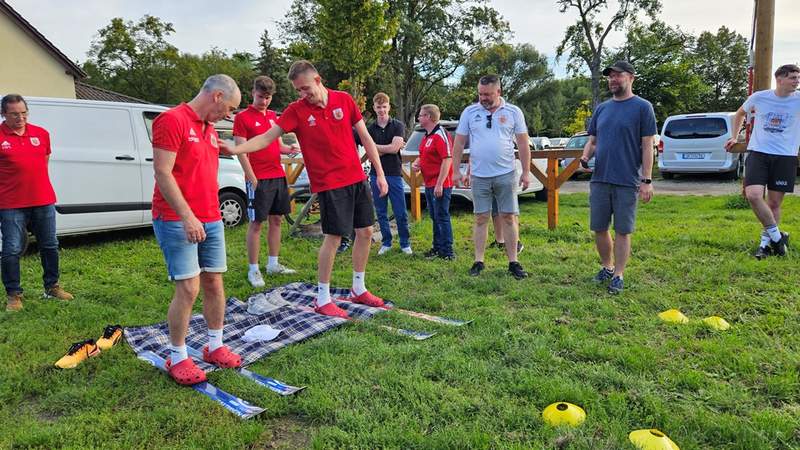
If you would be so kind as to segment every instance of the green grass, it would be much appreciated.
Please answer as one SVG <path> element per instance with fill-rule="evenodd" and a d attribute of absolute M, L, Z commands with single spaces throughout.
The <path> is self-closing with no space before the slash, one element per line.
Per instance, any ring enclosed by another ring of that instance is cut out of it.
<path fill-rule="evenodd" d="M 37 255 L 23 258 L 23 282 L 28 294 L 23 313 L 0 313 L 0 447 L 217 448 L 522 448 L 633 449 L 626 437 L 632 429 L 660 428 L 683 449 L 800 449 L 799 260 L 795 252 L 786 258 L 755 261 L 751 256 L 759 230 L 752 213 L 727 197 L 659 197 L 641 207 L 624 294 L 613 298 L 589 281 L 599 265 L 589 229 L 586 195 L 561 196 L 560 225 L 556 232 L 546 230 L 546 204 L 527 199 L 522 202 L 521 232 L 526 248 L 520 259 L 532 277 L 519 283 L 507 275 L 503 254 L 489 250 L 486 272 L 478 279 L 466 275 L 472 260 L 471 213 L 463 206 L 454 212 L 457 260 L 452 263 L 405 257 L 397 251 L 370 261 L 366 283 L 375 292 L 409 309 L 476 321 L 465 328 L 448 328 L 389 312 L 368 323 L 350 324 L 272 355 L 252 366 L 256 371 L 309 389 L 293 398 L 280 398 L 231 373 L 215 372 L 209 376 L 215 384 L 269 410 L 255 419 L 243 422 L 190 389 L 182 388 L 137 358 L 125 344 L 70 370 L 60 371 L 51 366 L 75 340 L 98 337 L 105 324 L 140 325 L 164 321 L 172 289 L 157 244 L 148 230 L 62 240 L 62 284 L 77 295 L 71 304 L 39 300 L 41 272 Z M 268 286 L 301 280 L 314 282 L 318 240 L 284 238 L 282 261 L 300 274 L 268 279 Z M 243 226 L 227 233 L 229 270 L 225 277 L 227 295 L 245 298 L 251 291 L 247 282 Z M 542 408 L 556 401 L 568 401 L 585 407 L 588 418 L 579 428 L 550 428 L 541 419 Z M 420 343 L 384 332 L 376 323 L 440 332 L 435 338 Z M 785 203 L 783 228 L 800 236 L 800 200 L 790 196 Z M 430 221 L 412 226 L 412 242 L 418 256 L 430 246 Z M 678 307 L 692 320 L 688 325 L 661 324 L 656 313 Z M 349 253 L 337 258 L 333 286 L 350 285 Z M 713 332 L 698 322 L 708 315 L 721 315 L 733 325 L 728 332 Z"/>

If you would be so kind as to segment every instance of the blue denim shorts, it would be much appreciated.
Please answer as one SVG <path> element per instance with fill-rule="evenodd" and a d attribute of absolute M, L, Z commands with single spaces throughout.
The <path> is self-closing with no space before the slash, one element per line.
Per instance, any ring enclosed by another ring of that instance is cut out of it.
<path fill-rule="evenodd" d="M 153 227 L 156 238 L 162 250 L 167 267 L 168 276 L 171 281 L 185 280 L 196 277 L 202 272 L 222 273 L 227 271 L 225 239 L 223 221 L 218 221 L 203 224 L 207 239 L 199 243 L 192 243 L 187 240 L 182 221 L 165 221 L 158 219 L 153 219 Z"/>

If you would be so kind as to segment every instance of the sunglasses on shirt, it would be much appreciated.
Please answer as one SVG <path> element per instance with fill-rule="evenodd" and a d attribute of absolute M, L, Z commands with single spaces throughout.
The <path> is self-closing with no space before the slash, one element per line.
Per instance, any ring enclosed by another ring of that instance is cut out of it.
<path fill-rule="evenodd" d="M 487 121 L 486 126 L 487 129 L 491 129 L 492 127 L 492 114 L 490 114 L 486 116 Z"/>

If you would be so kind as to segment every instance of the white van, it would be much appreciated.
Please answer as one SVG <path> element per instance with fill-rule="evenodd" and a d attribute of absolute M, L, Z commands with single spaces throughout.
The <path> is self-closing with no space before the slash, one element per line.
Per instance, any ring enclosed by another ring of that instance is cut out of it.
<path fill-rule="evenodd" d="M 29 122 L 44 128 L 51 134 L 52 152 L 49 163 L 49 173 L 57 198 L 56 231 L 58 235 L 66 235 L 147 226 L 151 225 L 151 202 L 155 183 L 152 162 L 152 121 L 167 108 L 156 105 L 79 100 L 70 99 L 26 97 L 29 111 Z M 237 160 L 221 155 L 218 177 L 220 202 L 225 225 L 232 226 L 242 223 L 246 202 L 244 174 Z M 232 122 L 220 121 L 218 130 L 221 138 L 231 138 Z"/>
<path fill-rule="evenodd" d="M 720 112 L 718 113 L 688 114 L 669 116 L 664 123 L 658 148 L 658 167 L 663 178 L 670 179 L 677 173 L 727 173 L 731 179 L 738 179 L 744 172 L 744 155 L 727 152 L 724 147 L 725 142 L 732 137 L 733 112 Z"/>

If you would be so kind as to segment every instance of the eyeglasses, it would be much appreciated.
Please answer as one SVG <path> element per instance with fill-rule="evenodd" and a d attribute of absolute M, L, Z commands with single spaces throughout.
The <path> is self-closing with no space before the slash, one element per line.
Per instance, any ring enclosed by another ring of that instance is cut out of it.
<path fill-rule="evenodd" d="M 25 112 L 11 112 L 3 113 L 4 116 L 6 116 L 14 118 L 27 117 L 28 113 L 28 111 L 23 111 Z"/>
<path fill-rule="evenodd" d="M 487 121 L 486 126 L 487 129 L 491 129 L 492 127 L 492 115 L 490 114 L 486 116 Z"/>

